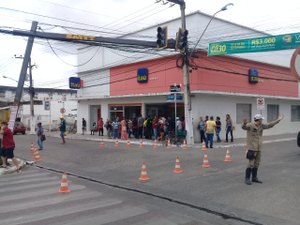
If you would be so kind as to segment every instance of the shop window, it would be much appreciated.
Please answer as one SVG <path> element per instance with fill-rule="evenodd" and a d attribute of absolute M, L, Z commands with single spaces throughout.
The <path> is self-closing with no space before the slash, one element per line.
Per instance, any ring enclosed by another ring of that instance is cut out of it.
<path fill-rule="evenodd" d="M 279 115 L 279 105 L 268 104 L 267 107 L 267 121 L 269 122 L 277 119 Z"/>
<path fill-rule="evenodd" d="M 300 120 L 300 105 L 292 105 L 291 108 L 291 121 L 294 122 L 299 122 Z"/>
<path fill-rule="evenodd" d="M 237 124 L 242 123 L 243 119 L 248 119 L 248 121 L 251 121 L 252 115 L 251 117 L 252 105 L 250 104 L 242 104 L 238 103 L 237 105 L 236 103 L 236 122 Z"/>

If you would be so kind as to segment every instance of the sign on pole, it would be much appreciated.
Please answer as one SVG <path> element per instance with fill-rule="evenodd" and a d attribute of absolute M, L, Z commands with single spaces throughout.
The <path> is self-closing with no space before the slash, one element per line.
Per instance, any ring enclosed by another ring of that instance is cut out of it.
<path fill-rule="evenodd" d="M 292 33 L 288 34 L 273 36 L 269 36 L 246 39 L 237 40 L 220 42 L 209 43 L 208 55 L 210 56 L 219 55 L 243 53 L 260 52 L 271 51 L 291 49 L 294 49 L 300 46 L 300 33 Z"/>
<path fill-rule="evenodd" d="M 257 110 L 260 111 L 265 110 L 265 99 L 263 98 L 257 98 Z"/>

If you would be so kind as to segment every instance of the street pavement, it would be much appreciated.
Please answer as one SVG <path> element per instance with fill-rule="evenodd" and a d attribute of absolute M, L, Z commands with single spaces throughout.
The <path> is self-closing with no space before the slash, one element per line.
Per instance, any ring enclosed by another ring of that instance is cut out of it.
<path fill-rule="evenodd" d="M 96 189 L 91 185 L 87 186 L 81 181 L 75 177 L 67 175 L 67 189 L 70 193 L 59 193 L 63 180 L 57 175 L 59 174 L 33 167 L 26 166 L 22 173 L 14 174 L 8 174 L 0 177 L 0 208 L 1 225 L 45 225 L 49 224 L 54 225 L 100 225 L 104 224 L 113 225 L 203 225 L 222 225 L 226 224 L 239 225 L 247 223 L 233 221 L 229 219 L 225 223 L 222 217 L 211 215 L 205 215 L 206 213 L 190 209 L 188 213 L 182 214 L 182 207 L 174 206 L 174 203 L 155 199 L 155 203 L 151 197 L 138 197 L 131 193 L 127 193 L 126 197 L 122 196 L 118 190 L 112 190 L 106 187 L 97 185 Z M 175 208 L 175 212 L 170 211 L 171 208 Z"/>
<path fill-rule="evenodd" d="M 7 174 L 0 177 L 0 205 L 10 205 L 7 209 L 0 210 L 0 217 L 5 218 L 0 224 L 20 224 L 24 225 L 47 224 L 59 225 L 64 224 L 118 224 L 122 225 L 133 224 L 141 225 L 148 224 L 184 225 L 211 224 L 250 224 L 246 222 L 220 218 L 208 218 L 201 213 L 206 210 L 213 210 L 212 214 L 220 212 L 233 217 L 246 218 L 253 224 L 297 224 L 298 193 L 297 169 L 299 164 L 297 158 L 298 149 L 293 149 L 296 144 L 296 134 L 264 137 L 264 144 L 269 143 L 272 149 L 265 148 L 264 157 L 268 158 L 275 157 L 272 161 L 264 162 L 262 172 L 265 176 L 263 185 L 253 184 L 251 188 L 243 183 L 243 172 L 245 165 L 241 160 L 243 154 L 239 148 L 245 146 L 245 139 L 237 139 L 232 143 L 215 143 L 213 151 L 209 151 L 212 167 L 207 170 L 193 167 L 200 164 L 198 157 L 201 147 L 199 143 L 188 147 L 188 151 L 179 151 L 178 147 L 171 150 L 147 151 L 152 148 L 153 141 L 142 140 L 146 151 L 139 151 L 138 145 L 140 140 L 131 140 L 133 151 L 112 150 L 115 140 L 104 138 L 103 140 L 107 146 L 105 151 L 100 151 L 92 146 L 99 146 L 101 137 L 95 135 L 67 134 L 67 146 L 62 153 L 61 146 L 50 146 L 57 141 L 60 133 L 47 134 L 48 138 L 45 152 L 42 152 L 44 158 L 51 159 L 53 155 L 66 160 L 70 152 L 75 158 L 68 159 L 64 165 L 59 162 L 55 165 L 68 166 L 67 171 L 76 171 L 78 161 L 76 159 L 83 146 L 96 161 L 89 160 L 82 162 L 81 175 L 106 183 L 107 190 L 103 187 L 95 189 L 87 186 L 87 182 L 71 176 L 71 193 L 60 195 L 57 192 L 61 178 L 55 173 L 48 172 L 47 167 L 54 166 L 53 162 L 38 164 L 37 167 L 25 166 L 21 173 Z M 159 197 L 153 203 L 147 206 L 144 195 L 140 201 L 128 202 L 128 198 L 136 198 L 136 194 L 131 196 L 120 196 L 113 190 L 109 189 L 109 184 L 113 184 L 134 190 L 141 190 Z M 181 213 L 161 212 L 172 207 L 164 201 L 158 203 L 160 196 L 174 201 L 190 204 L 190 210 L 195 206 L 202 208 L 194 213 L 192 217 L 186 216 L 187 212 Z M 135 165 L 144 158 L 151 163 L 150 182 L 146 184 L 140 184 L 137 178 L 138 170 Z M 165 165 L 173 162 L 175 154 L 181 156 L 185 172 L 177 176 L 170 174 Z M 234 152 L 233 163 L 227 166 L 222 163 L 223 153 L 226 148 L 230 148 Z M 122 149 L 126 149 L 126 141 L 119 140 Z M 274 165 L 280 168 L 279 177 L 274 171 Z M 27 136 L 19 136 L 18 139 L 24 142 Z M 284 143 L 289 143 L 288 150 L 283 148 Z M 30 152 L 26 143 L 26 152 Z M 12 213 L 7 214 L 10 209 Z M 89 142 L 79 142 L 84 140 Z M 82 194 L 83 189 L 86 193 Z"/>
<path fill-rule="evenodd" d="M 110 143 L 115 143 L 116 139 L 109 138 L 106 136 L 98 136 L 97 133 L 95 135 L 85 134 L 84 135 L 80 134 L 74 134 L 70 133 L 65 136 L 66 139 L 75 140 L 95 141 L 100 142 L 102 141 L 107 143 L 112 142 Z M 295 132 L 290 134 L 276 135 L 268 136 L 264 137 L 264 143 L 270 143 L 286 141 L 291 141 L 296 139 L 297 135 Z M 214 148 L 218 149 L 219 148 L 224 148 L 241 147 L 246 145 L 246 139 L 244 138 L 234 139 L 234 142 L 228 142 L 228 143 L 224 141 L 220 142 L 214 142 Z M 17 172 L 16 167 L 10 162 L 11 166 L 6 169 L 0 167 L 0 176 L 4 174 L 9 173 Z M 46 136 L 60 138 L 60 132 L 46 132 Z M 140 145 L 141 139 L 130 138 L 130 145 Z M 203 145 L 200 143 L 196 143 L 192 145 L 187 145 L 188 148 L 201 149 Z M 142 139 L 143 145 L 153 146 L 154 141 L 145 139 Z M 26 163 L 23 159 L 18 159 L 21 166 L 24 166 Z M 127 144 L 127 140 L 122 140 L 118 139 L 119 144 Z M 158 145 L 166 145 L 166 142 L 158 142 Z M 172 145 L 173 147 L 176 145 Z"/>

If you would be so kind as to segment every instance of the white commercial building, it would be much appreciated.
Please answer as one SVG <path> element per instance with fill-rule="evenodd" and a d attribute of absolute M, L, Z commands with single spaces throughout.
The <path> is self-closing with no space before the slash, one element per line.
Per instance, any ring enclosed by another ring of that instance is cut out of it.
<path fill-rule="evenodd" d="M 275 119 L 281 114 L 285 114 L 285 119 L 277 128 L 266 131 L 266 135 L 288 133 L 294 133 L 300 129 L 300 91 L 299 78 L 293 75 L 288 68 L 292 50 L 263 53 L 242 54 L 231 56 L 219 56 L 209 57 L 206 52 L 209 42 L 261 37 L 269 34 L 216 18 L 215 17 L 201 40 L 196 52 L 197 57 L 191 59 L 191 68 L 190 79 L 192 118 L 195 142 L 199 142 L 199 134 L 197 127 L 200 116 L 220 116 L 223 125 L 221 135 L 224 140 L 225 115 L 230 114 L 235 124 L 234 136 L 238 138 L 245 137 L 246 133 L 240 129 L 240 124 L 243 118 L 253 118 L 254 114 L 261 112 L 268 122 Z M 176 110 L 178 115 L 174 115 L 174 101 L 168 99 L 170 92 L 170 85 L 177 84 L 183 84 L 183 79 L 180 54 L 174 50 L 147 50 L 119 48 L 108 47 L 86 47 L 79 49 L 78 58 L 78 64 L 82 64 L 88 59 L 92 58 L 89 63 L 81 67 L 77 74 L 85 85 L 78 92 L 77 98 L 78 102 L 78 122 L 83 118 L 87 119 L 87 129 L 101 117 L 105 120 L 116 116 L 131 119 L 141 113 L 144 116 L 177 116 L 184 117 L 184 113 L 182 100 L 178 99 Z M 186 16 L 190 48 L 193 48 L 198 39 L 211 19 L 211 16 L 200 12 L 196 12 Z M 169 37 L 175 39 L 176 33 L 181 25 L 181 20 L 179 18 L 120 37 L 125 38 L 156 41 L 157 26 L 167 26 Z M 259 75 L 257 81 L 252 83 L 249 80 L 251 75 L 249 71 L 255 69 Z M 141 82 L 137 77 L 142 68 L 146 73 L 147 82 Z M 77 126 L 81 131 L 81 122 Z"/>

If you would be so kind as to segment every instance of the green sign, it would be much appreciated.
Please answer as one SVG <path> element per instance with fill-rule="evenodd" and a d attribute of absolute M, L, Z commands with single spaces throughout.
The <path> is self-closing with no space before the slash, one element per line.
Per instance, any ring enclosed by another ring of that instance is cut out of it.
<path fill-rule="evenodd" d="M 209 45 L 208 54 L 209 56 L 230 54 L 245 53 L 258 52 L 271 51 L 291 49 L 294 49 L 300 46 L 300 33 L 295 33 L 291 34 L 287 34 L 274 36 L 269 36 L 247 39 L 229 41 L 210 43 Z"/>

